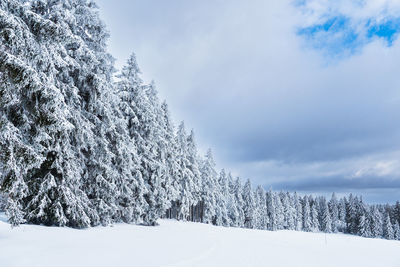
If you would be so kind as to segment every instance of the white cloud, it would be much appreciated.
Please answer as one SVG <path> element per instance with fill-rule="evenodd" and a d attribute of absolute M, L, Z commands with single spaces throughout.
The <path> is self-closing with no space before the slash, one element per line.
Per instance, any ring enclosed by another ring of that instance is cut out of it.
<path fill-rule="evenodd" d="M 166 98 L 176 119 L 185 119 L 189 127 L 194 127 L 201 147 L 213 146 L 219 166 L 231 169 L 241 176 L 262 184 L 290 179 L 304 179 L 309 176 L 331 177 L 336 175 L 350 177 L 356 174 L 361 177 L 374 173 L 400 175 L 398 171 L 399 162 L 393 156 L 400 148 L 400 97 L 398 73 L 400 66 L 400 44 L 397 40 L 390 48 L 379 39 L 367 44 L 360 53 L 332 63 L 319 51 L 305 49 L 303 40 L 295 34 L 298 28 L 318 22 L 322 15 L 329 12 L 343 13 L 355 20 L 370 17 L 381 19 L 386 16 L 400 14 L 400 1 L 365 1 L 365 5 L 360 8 L 351 1 L 308 1 L 307 10 L 300 11 L 288 0 L 256 1 L 122 1 L 118 3 L 102 0 L 99 5 L 104 9 L 111 33 L 110 49 L 121 65 L 133 49 L 136 53 L 146 80 L 154 79 L 162 96 Z"/>

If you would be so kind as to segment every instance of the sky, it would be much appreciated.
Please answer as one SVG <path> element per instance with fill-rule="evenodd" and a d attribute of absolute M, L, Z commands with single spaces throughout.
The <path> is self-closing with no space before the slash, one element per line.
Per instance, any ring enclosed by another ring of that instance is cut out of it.
<path fill-rule="evenodd" d="M 336 191 L 339 195 L 351 192 L 362 195 L 370 203 L 391 202 L 400 199 L 400 68 L 400 0 L 257 0 L 248 1 L 230 0 L 205 0 L 199 1 L 169 0 L 97 0 L 101 15 L 110 33 L 109 51 L 116 59 L 116 67 L 120 69 L 133 51 L 136 55 L 146 82 L 154 80 L 161 98 L 166 100 L 177 125 L 183 119 L 188 128 L 194 128 L 198 145 L 201 153 L 211 146 L 218 166 L 267 189 L 296 191 L 300 193 L 314 193 L 328 195 Z"/>

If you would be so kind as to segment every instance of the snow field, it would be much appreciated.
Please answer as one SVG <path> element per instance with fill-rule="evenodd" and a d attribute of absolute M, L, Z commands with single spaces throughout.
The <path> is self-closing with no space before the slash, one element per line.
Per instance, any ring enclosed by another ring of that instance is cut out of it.
<path fill-rule="evenodd" d="M 123 224 L 117 224 L 112 227 L 98 227 L 81 230 L 66 228 L 50 227 L 27 225 L 12 229 L 5 221 L 3 216 L 0 222 L 0 266 L 9 267 L 37 267 L 57 266 L 61 267 L 98 266 L 130 266 L 139 267 L 166 266 L 170 267 L 187 266 L 205 266 L 209 267 L 218 266 L 255 266 L 338 267 L 355 266 L 400 267 L 400 242 L 378 239 L 370 239 L 354 236 L 339 234 L 310 233 L 291 231 L 278 231 L 274 232 L 234 228 L 219 227 L 197 223 L 179 222 L 172 220 L 160 220 L 160 225 L 156 227 L 151 227 Z"/>

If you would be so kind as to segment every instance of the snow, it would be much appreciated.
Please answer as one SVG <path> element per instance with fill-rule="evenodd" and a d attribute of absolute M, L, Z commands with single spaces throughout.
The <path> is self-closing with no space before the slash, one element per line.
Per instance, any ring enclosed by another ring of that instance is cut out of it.
<path fill-rule="evenodd" d="M 298 267 L 359 266 L 367 267 L 372 266 L 398 267 L 400 260 L 400 242 L 377 239 L 371 239 L 341 234 L 329 234 L 288 231 L 279 231 L 275 232 L 244 229 L 219 227 L 197 223 L 179 222 L 172 220 L 159 220 L 160 225 L 156 227 L 151 227 L 123 224 L 117 224 L 112 227 L 98 227 L 81 230 L 66 228 L 25 225 L 12 229 L 6 221 L 4 214 L 0 214 L 0 266 L 14 267 L 81 266 L 147 266 L 167 266 L 171 267 L 186 266 L 294 266 Z"/>

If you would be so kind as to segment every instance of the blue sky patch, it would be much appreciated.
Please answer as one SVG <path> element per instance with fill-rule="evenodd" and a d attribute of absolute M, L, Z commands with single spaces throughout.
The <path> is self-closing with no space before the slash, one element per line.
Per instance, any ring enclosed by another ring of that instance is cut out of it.
<path fill-rule="evenodd" d="M 391 46 L 396 39 L 398 34 L 400 30 L 400 18 L 395 18 L 397 19 L 388 20 L 383 22 L 379 24 L 372 24 L 371 21 L 368 21 L 367 26 L 368 27 L 367 36 L 370 40 L 371 39 L 375 37 L 382 38 L 387 41 L 387 46 Z"/>
<path fill-rule="evenodd" d="M 348 17 L 340 15 L 332 17 L 328 17 L 321 23 L 297 29 L 297 34 L 306 40 L 307 44 L 314 49 L 321 50 L 331 56 L 344 56 L 354 54 L 367 44 L 378 38 L 382 39 L 386 41 L 386 45 L 390 47 L 397 38 L 400 31 L 400 18 L 395 18 L 387 19 L 381 22 L 376 22 L 372 18 L 365 21 L 355 21 Z"/>
<path fill-rule="evenodd" d="M 307 27 L 301 28 L 297 31 L 298 35 L 303 37 L 313 48 L 323 50 L 333 55 L 337 55 L 350 52 L 354 53 L 360 45 L 359 41 L 360 37 L 358 33 L 354 29 L 351 24 L 350 19 L 344 16 L 339 16 L 327 19 L 325 22 Z"/>

